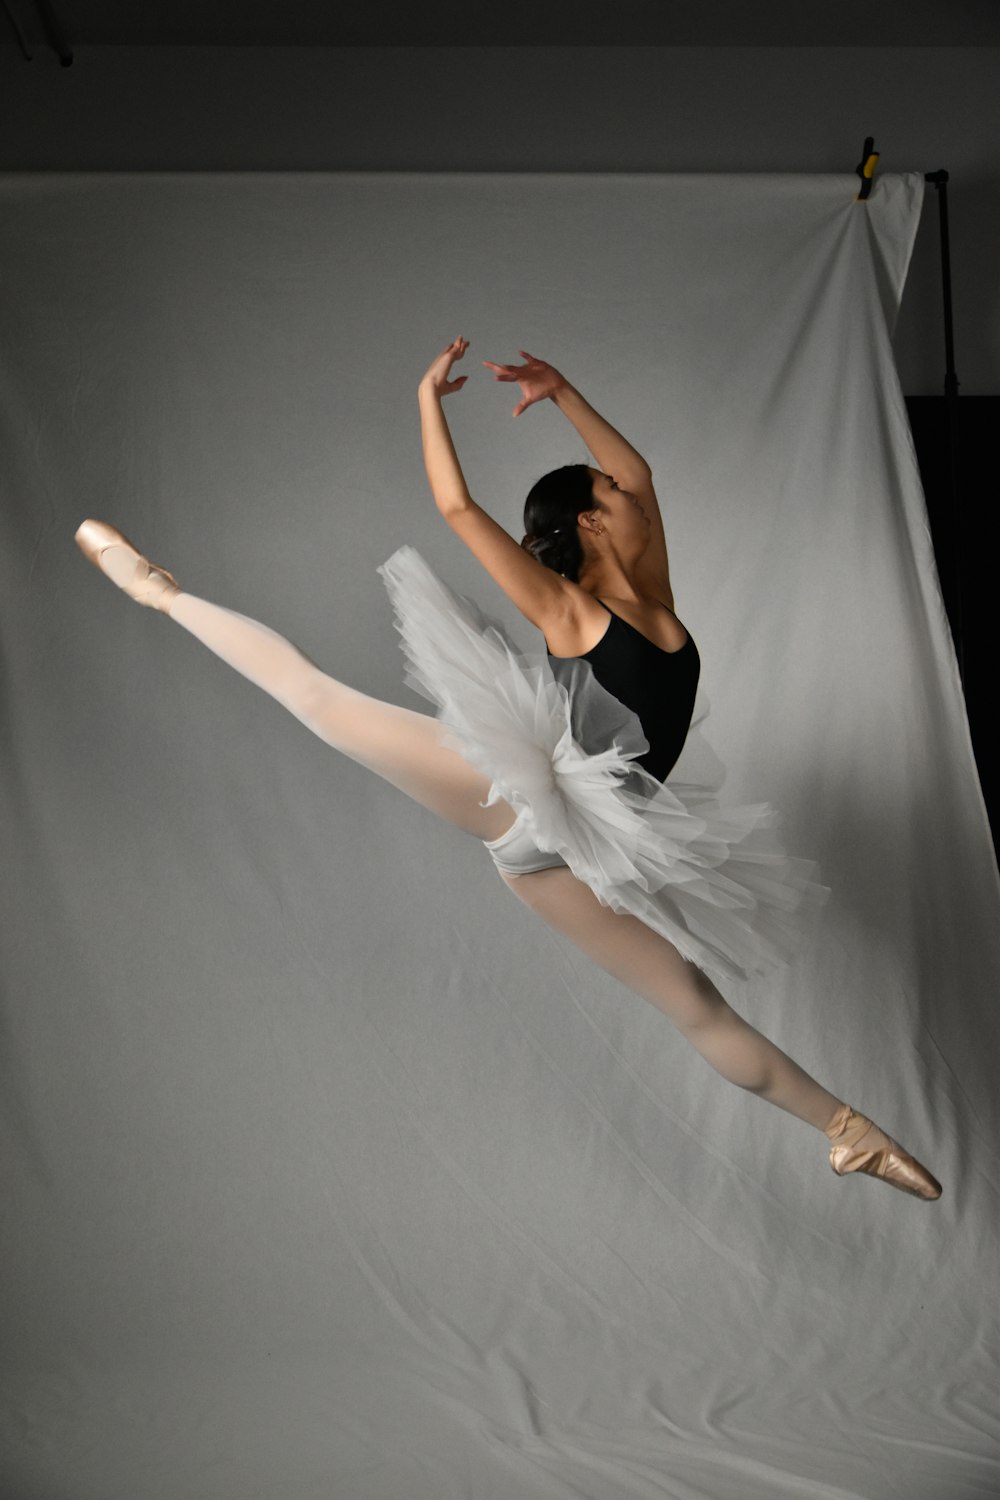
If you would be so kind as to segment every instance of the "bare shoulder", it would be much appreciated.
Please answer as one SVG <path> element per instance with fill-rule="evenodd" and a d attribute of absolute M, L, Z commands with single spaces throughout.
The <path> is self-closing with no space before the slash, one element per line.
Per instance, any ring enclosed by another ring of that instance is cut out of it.
<path fill-rule="evenodd" d="M 547 618 L 543 630 L 548 648 L 554 656 L 577 657 L 594 649 L 609 629 L 611 614 L 623 620 L 653 644 L 668 653 L 681 649 L 687 640 L 687 630 L 674 613 L 672 591 L 654 584 L 649 587 L 636 586 L 637 597 L 598 599 L 567 579 L 565 584 L 563 609 Z"/>

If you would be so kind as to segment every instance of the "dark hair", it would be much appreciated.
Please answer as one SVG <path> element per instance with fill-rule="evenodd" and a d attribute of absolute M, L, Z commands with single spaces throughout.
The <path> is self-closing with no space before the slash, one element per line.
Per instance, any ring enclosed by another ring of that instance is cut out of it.
<path fill-rule="evenodd" d="M 520 544 L 545 566 L 577 583 L 585 555 L 576 520 L 580 513 L 594 509 L 593 475 L 587 464 L 571 464 L 547 473 L 534 484 L 527 497 L 524 509 L 525 536 Z"/>

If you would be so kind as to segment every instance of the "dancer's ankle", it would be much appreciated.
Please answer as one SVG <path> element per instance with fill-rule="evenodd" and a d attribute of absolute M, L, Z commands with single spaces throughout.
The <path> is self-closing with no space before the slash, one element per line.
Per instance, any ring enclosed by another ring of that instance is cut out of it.
<path fill-rule="evenodd" d="M 864 1116 L 846 1104 L 838 1108 L 824 1132 L 830 1142 L 840 1144 L 849 1143 L 853 1149 L 882 1150 L 890 1148 L 895 1144 L 885 1131 L 868 1117 Z"/>
<path fill-rule="evenodd" d="M 832 1141 L 841 1133 L 848 1122 L 853 1111 L 847 1103 L 840 1102 L 826 1126 L 823 1127 L 823 1133 Z"/>

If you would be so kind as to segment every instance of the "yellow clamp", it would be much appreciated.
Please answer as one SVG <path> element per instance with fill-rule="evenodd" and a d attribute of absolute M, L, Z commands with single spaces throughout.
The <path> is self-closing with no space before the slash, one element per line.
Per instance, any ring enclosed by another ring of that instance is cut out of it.
<path fill-rule="evenodd" d="M 870 194 L 875 167 L 879 159 L 879 154 L 873 150 L 874 142 L 872 136 L 865 139 L 861 160 L 855 170 L 857 174 L 861 179 L 861 188 L 854 201 L 864 201 Z"/>

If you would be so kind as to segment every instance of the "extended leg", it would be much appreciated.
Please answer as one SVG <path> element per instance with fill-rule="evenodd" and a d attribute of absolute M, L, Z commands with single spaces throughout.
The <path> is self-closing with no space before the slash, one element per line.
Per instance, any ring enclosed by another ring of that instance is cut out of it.
<path fill-rule="evenodd" d="M 505 801 L 483 808 L 491 782 L 443 742 L 444 730 L 434 717 L 377 700 L 327 675 L 298 648 L 265 625 L 243 615 L 182 591 L 172 600 L 167 613 L 222 659 L 273 697 L 317 735 L 350 758 L 369 768 L 428 808 L 479 839 L 495 839 L 514 823 L 514 812 Z"/>
<path fill-rule="evenodd" d="M 716 1071 L 729 1081 L 763 1098 L 823 1131 L 844 1103 L 811 1078 L 800 1066 L 732 1010 L 715 986 L 695 965 L 683 959 L 674 946 L 634 916 L 614 912 L 600 903 L 590 888 L 564 868 L 503 878 L 516 896 L 615 978 L 659 1008 Z"/>
<path fill-rule="evenodd" d="M 500 872 L 515 895 L 610 974 L 658 1007 L 721 1076 L 821 1130 L 831 1143 L 830 1164 L 839 1176 L 856 1173 L 874 1176 L 907 1193 L 931 1202 L 941 1196 L 941 1184 L 914 1158 L 871 1121 L 827 1091 L 789 1057 L 732 1011 L 715 986 L 695 965 L 683 959 L 674 946 L 634 916 L 612 912 L 566 868 L 557 868 L 513 876 Z"/>
<path fill-rule="evenodd" d="M 324 674 L 301 650 L 269 628 L 244 615 L 183 592 L 174 576 L 149 560 L 112 524 L 90 517 L 79 525 L 74 538 L 86 557 L 131 598 L 171 616 L 213 652 L 276 699 L 326 742 L 368 767 L 437 814 L 484 841 L 499 838 L 515 821 L 514 811 L 505 801 L 482 807 L 490 789 L 490 781 L 444 743 L 445 733 L 435 718 L 376 700 Z"/>

